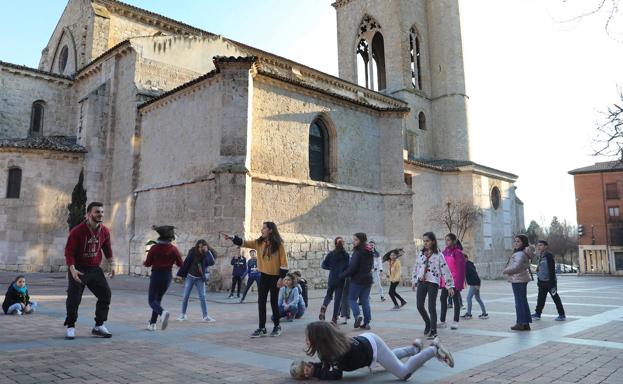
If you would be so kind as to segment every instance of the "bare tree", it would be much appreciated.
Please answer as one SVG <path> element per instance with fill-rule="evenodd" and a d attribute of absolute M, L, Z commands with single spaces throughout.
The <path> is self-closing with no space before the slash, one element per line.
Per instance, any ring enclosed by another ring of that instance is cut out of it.
<path fill-rule="evenodd" d="M 578 10 L 576 15 L 559 21 L 563 23 L 573 23 L 578 22 L 587 17 L 601 15 L 605 18 L 604 29 L 608 35 L 614 38 L 613 30 L 612 29 L 617 23 L 617 16 L 619 16 L 620 6 L 620 0 L 594 0 L 590 1 L 586 0 L 556 0 L 562 2 L 562 5 L 566 8 L 571 8 L 575 6 L 582 8 Z M 575 9 L 569 11 L 575 13 Z"/>
<path fill-rule="evenodd" d="M 602 112 L 603 116 L 603 120 L 597 124 L 596 128 L 598 133 L 597 137 L 595 140 L 597 147 L 593 155 L 600 156 L 618 157 L 623 162 L 623 107 L 621 107 L 623 100 L 623 92 L 620 87 L 618 90 L 619 94 L 620 103 L 615 103 L 608 107 L 607 111 Z"/>
<path fill-rule="evenodd" d="M 431 210 L 431 217 L 433 222 L 443 225 L 447 228 L 449 232 L 456 234 L 458 239 L 462 241 L 467 233 L 479 222 L 482 216 L 482 209 L 466 201 L 447 201 L 444 205 Z"/>

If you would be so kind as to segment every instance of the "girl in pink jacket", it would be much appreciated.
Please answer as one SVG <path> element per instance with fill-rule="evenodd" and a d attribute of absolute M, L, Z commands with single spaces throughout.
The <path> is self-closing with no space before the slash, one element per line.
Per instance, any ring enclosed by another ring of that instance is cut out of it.
<path fill-rule="evenodd" d="M 454 233 L 450 233 L 445 236 L 446 247 L 443 254 L 454 281 L 454 295 L 452 296 L 454 313 L 454 319 L 451 329 L 456 330 L 458 326 L 461 307 L 460 291 L 464 289 L 466 263 L 461 244 Z M 440 298 L 441 302 L 441 308 L 439 328 L 445 328 L 446 324 L 445 320 L 448 307 L 448 291 L 445 286 L 445 282 L 442 278 L 440 286 L 442 290 Z"/>

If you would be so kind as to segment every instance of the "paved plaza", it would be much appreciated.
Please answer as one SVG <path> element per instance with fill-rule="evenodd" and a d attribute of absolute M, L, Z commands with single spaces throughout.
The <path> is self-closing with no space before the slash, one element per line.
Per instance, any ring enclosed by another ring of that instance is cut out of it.
<path fill-rule="evenodd" d="M 200 308 L 196 298 L 189 305 L 190 321 L 179 323 L 173 319 L 179 314 L 182 286 L 174 283 L 162 304 L 172 312 L 172 320 L 167 331 L 149 332 L 145 330 L 150 312 L 147 301 L 148 278 L 118 276 L 111 281 L 112 305 L 107 325 L 113 334 L 113 339 L 98 339 L 90 336 L 95 304 L 95 298 L 86 290 L 80 309 L 76 340 L 65 341 L 63 328 L 66 281 L 64 274 L 32 274 L 28 276 L 31 294 L 39 303 L 38 314 L 27 316 L 0 316 L 0 383 L 227 383 L 291 383 L 288 372 L 291 359 L 304 357 L 304 328 L 307 322 L 316 320 L 324 291 L 310 291 L 310 305 L 303 319 L 290 323 L 283 323 L 283 336 L 276 338 L 249 339 L 248 335 L 257 327 L 256 295 L 249 294 L 245 305 L 226 299 L 227 293 L 209 293 L 208 298 L 209 312 L 218 322 L 206 323 L 200 321 Z M 490 316 L 488 320 L 477 320 L 480 310 L 475 301 L 474 319 L 461 322 L 459 330 L 440 329 L 440 336 L 454 354 L 457 365 L 452 369 L 433 359 L 412 376 L 411 383 L 623 383 L 623 302 L 620 298 L 623 282 L 622 278 L 561 276 L 559 280 L 559 291 L 567 312 L 567 322 L 554 322 L 555 308 L 549 297 L 542 320 L 533 323 L 532 332 L 520 333 L 509 331 L 515 320 L 513 299 L 510 285 L 504 281 L 483 281 L 482 294 Z M 372 305 L 372 331 L 382 336 L 391 347 L 408 345 L 413 338 L 422 337 L 423 323 L 415 308 L 415 297 L 408 286 L 398 290 L 410 302 L 401 311 L 391 311 L 391 301 L 382 302 L 375 295 Z M 365 369 L 345 374 L 344 382 L 395 382 L 395 378 L 377 366 L 372 375 Z M 533 310 L 536 298 L 536 282 L 529 283 L 529 302 Z M 0 272 L 3 293 L 15 274 Z M 357 335 L 351 324 L 342 327 L 349 335 Z"/>

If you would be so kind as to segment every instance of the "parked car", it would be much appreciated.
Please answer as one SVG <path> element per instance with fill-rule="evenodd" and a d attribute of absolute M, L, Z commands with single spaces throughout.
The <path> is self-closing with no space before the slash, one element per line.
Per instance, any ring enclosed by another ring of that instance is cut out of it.
<path fill-rule="evenodd" d="M 563 264 L 556 264 L 556 272 L 557 274 L 564 273 L 575 273 L 578 271 L 577 270 L 573 265 Z"/>

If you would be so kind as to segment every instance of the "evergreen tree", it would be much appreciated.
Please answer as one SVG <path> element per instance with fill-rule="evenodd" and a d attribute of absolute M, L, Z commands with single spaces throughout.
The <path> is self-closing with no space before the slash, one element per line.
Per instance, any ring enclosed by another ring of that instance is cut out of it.
<path fill-rule="evenodd" d="M 87 191 L 83 188 L 84 176 L 83 168 L 80 173 L 79 179 L 73 190 L 71 203 L 68 206 L 68 217 L 67 222 L 70 230 L 77 225 L 81 223 L 84 219 L 86 213 Z"/>

